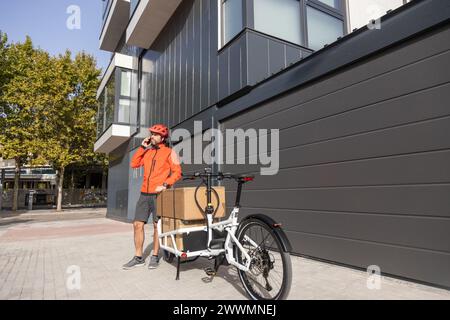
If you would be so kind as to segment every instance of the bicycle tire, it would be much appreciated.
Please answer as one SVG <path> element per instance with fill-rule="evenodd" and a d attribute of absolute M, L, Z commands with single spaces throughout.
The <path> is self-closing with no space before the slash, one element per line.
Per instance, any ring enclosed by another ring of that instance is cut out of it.
<path fill-rule="evenodd" d="M 236 234 L 238 241 L 245 247 L 243 244 L 243 240 L 246 233 L 250 228 L 257 227 L 261 228 L 266 231 L 267 235 L 262 242 L 264 243 L 266 238 L 270 235 L 271 239 L 270 241 L 276 245 L 276 250 L 274 250 L 280 257 L 283 273 L 281 284 L 279 290 L 271 298 L 256 291 L 251 280 L 255 282 L 252 276 L 253 268 L 259 269 L 255 266 L 259 263 L 259 267 L 261 266 L 260 257 L 252 257 L 252 262 L 250 266 L 250 270 L 246 272 L 239 269 L 237 269 L 240 281 L 249 297 L 254 300 L 282 300 L 287 298 L 291 287 L 292 277 L 292 266 L 289 252 L 283 252 L 283 246 L 279 238 L 275 234 L 273 226 L 269 225 L 263 221 L 255 218 L 251 218 L 241 223 Z M 243 262 L 243 256 L 240 250 L 235 246 L 234 254 L 236 261 L 242 264 Z M 265 289 L 269 293 L 272 289 L 267 290 L 267 285 L 269 282 L 265 276 L 266 288 L 262 284 L 258 287 L 263 293 Z M 268 249 L 259 250 L 260 244 L 257 248 L 252 250 L 253 252 L 257 250 L 261 251 L 260 256 L 266 256 L 270 258 L 268 253 L 263 253 Z M 267 266 L 266 267 L 264 272 L 270 273 Z M 254 261 L 256 260 L 260 261 L 257 263 Z M 269 265 L 273 264 L 270 261 Z"/>
<path fill-rule="evenodd" d="M 169 263 L 172 263 L 175 257 L 176 256 L 172 253 L 166 250 L 163 250 L 163 260 Z"/>

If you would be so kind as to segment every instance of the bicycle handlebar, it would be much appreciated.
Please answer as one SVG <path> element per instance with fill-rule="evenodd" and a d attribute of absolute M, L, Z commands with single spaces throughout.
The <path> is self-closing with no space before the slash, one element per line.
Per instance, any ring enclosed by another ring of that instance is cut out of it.
<path fill-rule="evenodd" d="M 204 172 L 198 172 L 198 171 L 193 174 L 185 175 L 187 174 L 182 174 L 184 180 L 194 180 L 199 178 L 203 179 L 202 180 L 201 184 L 197 187 L 196 192 L 202 184 L 206 185 L 207 190 L 206 195 L 207 193 L 207 198 L 208 204 L 211 200 L 211 193 L 214 192 L 217 196 L 217 192 L 213 189 L 212 184 L 212 178 L 217 178 L 219 181 L 225 179 L 234 179 L 238 183 L 237 190 L 236 194 L 235 207 L 240 207 L 240 202 L 241 192 L 243 184 L 254 180 L 254 175 L 247 175 L 243 174 L 239 175 L 235 175 L 230 173 L 224 173 L 220 172 L 213 174 L 210 168 L 205 168 Z M 196 200 L 197 205 L 201 209 L 197 201 Z"/>
<path fill-rule="evenodd" d="M 184 180 L 194 180 L 200 178 L 216 178 L 219 180 L 229 179 L 233 179 L 239 182 L 246 182 L 251 181 L 255 178 L 254 177 L 253 175 L 234 175 L 230 173 L 225 173 L 219 172 L 215 174 L 214 174 L 209 171 L 205 170 L 205 172 L 194 172 L 194 174 L 187 175 L 183 174 L 182 173 L 183 179 Z"/>

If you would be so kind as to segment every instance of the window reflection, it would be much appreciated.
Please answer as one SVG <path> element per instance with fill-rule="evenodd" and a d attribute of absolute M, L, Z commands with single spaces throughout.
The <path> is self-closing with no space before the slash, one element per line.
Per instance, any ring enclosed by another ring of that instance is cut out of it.
<path fill-rule="evenodd" d="M 254 2 L 254 11 L 255 29 L 262 32 L 297 44 L 301 44 L 301 29 L 300 6 L 300 1 L 296 0 L 258 0 Z"/>
<path fill-rule="evenodd" d="M 222 2 L 222 8 L 223 30 L 223 44 L 225 44 L 229 41 L 240 32 L 243 28 L 242 0 L 226 0 Z"/>
<path fill-rule="evenodd" d="M 338 9 L 340 6 L 339 4 L 340 0 L 317 0 L 331 7 Z"/>
<path fill-rule="evenodd" d="M 343 25 L 343 21 L 332 16 L 327 14 L 308 6 L 307 9 L 308 42 L 308 47 L 314 50 L 318 50 L 322 48 L 325 44 L 329 44 L 336 41 L 338 37 L 342 36 L 344 27 Z"/>
<path fill-rule="evenodd" d="M 97 118 L 97 137 L 101 136 L 106 129 L 113 123 L 119 123 L 130 124 L 131 105 L 132 83 L 132 70 L 117 68 L 101 93 L 98 99 L 99 104 Z M 117 93 L 119 96 L 115 97 Z"/>

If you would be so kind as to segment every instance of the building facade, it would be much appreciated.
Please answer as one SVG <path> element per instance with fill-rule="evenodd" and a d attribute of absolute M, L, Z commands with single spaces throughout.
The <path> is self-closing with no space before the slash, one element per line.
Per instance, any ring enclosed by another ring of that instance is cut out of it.
<path fill-rule="evenodd" d="M 109 153 L 110 163 L 108 178 L 108 216 L 132 221 L 143 172 L 129 167 L 130 159 L 153 123 L 165 123 L 173 130 L 183 128 L 193 135 L 176 146 L 207 144 L 194 135 L 195 121 L 201 121 L 202 129 L 279 129 L 279 167 L 276 175 L 258 175 L 254 183 L 244 186 L 242 216 L 258 212 L 269 215 L 282 223 L 293 246 L 293 253 L 359 268 L 378 265 L 383 273 L 450 288 L 450 207 L 448 192 L 450 149 L 448 133 L 450 111 L 448 107 L 450 71 L 450 7 L 447 0 L 392 1 L 391 8 L 380 2 L 376 8 L 389 11 L 380 18 L 373 9 L 362 12 L 352 0 L 229 0 L 141 1 L 111 0 L 105 2 L 99 48 L 112 52 L 111 63 L 105 72 L 97 94 L 99 102 L 97 152 Z M 246 154 L 242 164 L 211 164 L 212 169 L 226 172 L 259 173 L 260 166 L 248 161 L 252 154 Z M 184 173 L 203 169 L 210 161 L 182 165 Z M 235 185 L 225 184 L 227 191 L 227 206 L 232 207 Z M 223 150 L 210 156 L 215 158 L 239 142 L 225 141 Z M 367 25 L 361 25 L 361 15 L 366 14 Z M 256 142 L 249 136 L 248 149 Z"/>

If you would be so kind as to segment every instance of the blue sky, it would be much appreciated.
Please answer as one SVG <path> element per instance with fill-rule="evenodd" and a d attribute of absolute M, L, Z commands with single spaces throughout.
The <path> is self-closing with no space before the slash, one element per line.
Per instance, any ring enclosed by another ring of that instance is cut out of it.
<path fill-rule="evenodd" d="M 9 41 L 16 42 L 18 41 L 23 42 L 27 34 L 31 37 L 35 45 L 47 51 L 53 55 L 62 53 L 67 49 L 71 50 L 73 54 L 83 50 L 88 53 L 92 54 L 97 60 L 97 65 L 104 70 L 108 65 L 110 54 L 98 49 L 101 24 L 102 0 L 0 0 L 0 30 L 8 35 Z M 80 29 L 69 30 L 66 23 L 70 16 L 67 12 L 67 8 L 72 5 L 77 5 L 80 9 Z"/>

